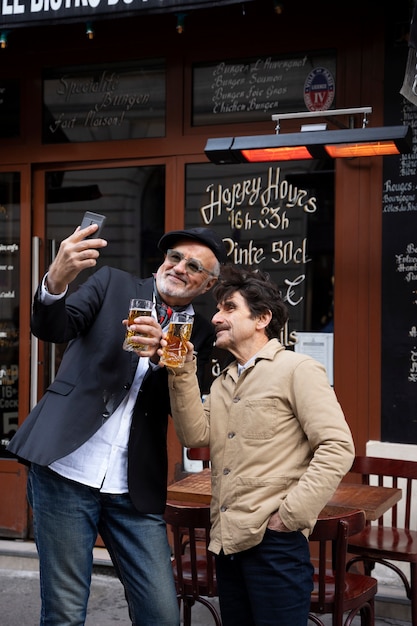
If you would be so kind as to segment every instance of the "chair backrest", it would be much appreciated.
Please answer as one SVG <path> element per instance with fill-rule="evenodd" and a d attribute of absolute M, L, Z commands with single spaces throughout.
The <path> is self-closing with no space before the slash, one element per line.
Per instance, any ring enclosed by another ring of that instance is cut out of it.
<path fill-rule="evenodd" d="M 191 460 L 201 460 L 203 463 L 203 468 L 208 468 L 210 465 L 210 449 L 207 445 L 207 447 L 203 447 L 187 448 L 186 450 L 187 458 Z"/>
<path fill-rule="evenodd" d="M 315 568 L 315 586 L 312 597 L 312 608 L 316 612 L 328 612 L 329 584 L 334 592 L 334 607 L 332 611 L 335 616 L 335 623 L 338 623 L 337 614 L 341 620 L 344 609 L 344 599 L 346 572 L 347 550 L 348 537 L 361 531 L 366 525 L 365 513 L 361 510 L 352 510 L 340 509 L 337 513 L 337 507 L 333 507 L 332 511 L 328 511 L 325 517 L 319 517 L 310 536 L 310 542 L 318 542 L 318 564 Z M 331 579 L 329 575 L 329 567 L 332 571 Z"/>
<path fill-rule="evenodd" d="M 371 476 L 375 476 L 378 485 L 383 486 L 398 487 L 402 489 L 403 495 L 399 503 L 393 506 L 390 513 L 386 515 L 386 520 L 390 518 L 390 526 L 397 528 L 401 528 L 410 529 L 412 517 L 413 481 L 415 496 L 417 499 L 417 461 L 385 458 L 358 455 L 355 458 L 350 473 L 361 474 L 361 480 L 363 484 L 372 484 Z M 384 525 L 384 518 L 381 516 L 378 520 L 378 525 Z"/>
<path fill-rule="evenodd" d="M 217 593 L 214 558 L 213 554 L 208 550 L 210 526 L 210 506 L 178 505 L 168 501 L 166 506 L 164 518 L 171 528 L 173 537 L 173 544 L 175 572 L 178 595 L 191 595 L 196 598 L 200 596 L 215 597 Z M 187 536 L 186 548 L 184 548 L 184 535 Z"/>

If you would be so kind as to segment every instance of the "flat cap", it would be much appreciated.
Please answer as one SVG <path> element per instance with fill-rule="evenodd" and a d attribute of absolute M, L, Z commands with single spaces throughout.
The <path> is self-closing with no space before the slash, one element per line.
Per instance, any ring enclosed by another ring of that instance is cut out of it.
<path fill-rule="evenodd" d="M 227 251 L 222 239 L 214 230 L 203 227 L 196 227 L 190 229 L 171 231 L 162 236 L 158 244 L 158 248 L 165 253 L 169 249 L 173 247 L 175 243 L 182 239 L 189 239 L 197 241 L 205 245 L 211 249 L 220 263 L 225 264 L 227 257 Z"/>

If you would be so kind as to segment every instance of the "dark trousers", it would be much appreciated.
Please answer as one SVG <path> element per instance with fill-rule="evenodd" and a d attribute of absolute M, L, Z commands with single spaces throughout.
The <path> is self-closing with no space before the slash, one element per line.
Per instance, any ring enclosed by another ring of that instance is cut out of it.
<path fill-rule="evenodd" d="M 309 543 L 301 532 L 280 533 L 267 529 L 262 542 L 253 548 L 233 555 L 226 555 L 222 553 L 216 557 L 217 577 L 221 614 L 223 626 L 306 626 L 310 605 L 310 598 L 313 587 L 313 567 L 310 560 Z"/>

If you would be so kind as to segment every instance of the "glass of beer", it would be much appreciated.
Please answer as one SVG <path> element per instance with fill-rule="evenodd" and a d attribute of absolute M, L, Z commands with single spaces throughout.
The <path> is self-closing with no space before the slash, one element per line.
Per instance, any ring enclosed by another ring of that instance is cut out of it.
<path fill-rule="evenodd" d="M 163 353 L 161 359 L 161 363 L 168 367 L 177 368 L 183 367 L 185 360 L 185 356 L 187 352 L 186 342 L 190 339 L 194 317 L 186 313 L 174 312 L 170 320 L 166 337 L 167 345 L 162 349 Z"/>
<path fill-rule="evenodd" d="M 153 302 L 145 299 L 131 299 L 128 316 L 128 324 L 125 339 L 123 345 L 123 349 L 127 351 L 133 351 L 146 349 L 144 345 L 131 341 L 132 336 L 147 336 L 146 334 L 135 332 L 130 330 L 130 326 L 134 323 L 134 319 L 140 316 L 151 316 L 153 309 Z"/>

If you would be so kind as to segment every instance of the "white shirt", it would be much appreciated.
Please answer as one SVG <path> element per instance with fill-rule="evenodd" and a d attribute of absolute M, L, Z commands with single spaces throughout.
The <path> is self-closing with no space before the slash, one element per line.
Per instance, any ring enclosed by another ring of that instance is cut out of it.
<path fill-rule="evenodd" d="M 256 353 L 255 355 L 248 360 L 244 365 L 237 364 L 238 374 L 238 378 L 241 374 L 241 373 L 253 363 L 257 355 Z"/>
<path fill-rule="evenodd" d="M 65 477 L 98 489 L 106 493 L 128 493 L 127 474 L 127 451 L 133 408 L 141 385 L 149 364 L 149 359 L 143 357 L 139 359 L 133 383 L 127 395 L 111 416 L 104 423 L 94 435 L 72 453 L 54 462 L 49 466 L 52 470 Z"/>

